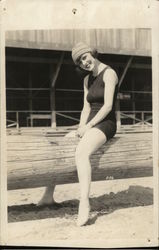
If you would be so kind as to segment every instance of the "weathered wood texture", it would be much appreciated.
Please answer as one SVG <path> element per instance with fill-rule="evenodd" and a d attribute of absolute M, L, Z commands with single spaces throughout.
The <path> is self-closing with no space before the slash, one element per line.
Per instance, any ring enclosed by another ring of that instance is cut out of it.
<path fill-rule="evenodd" d="M 59 136 L 61 137 L 67 134 L 67 133 L 77 129 L 78 127 L 78 125 L 75 125 L 71 126 L 57 126 L 56 128 L 48 127 L 31 127 L 7 128 L 7 135 L 25 135 L 48 136 Z M 118 128 L 117 132 L 118 134 L 133 133 L 146 133 L 151 132 L 152 134 L 152 126 L 149 126 L 145 124 L 143 125 L 139 124 L 141 125 L 134 124 L 136 125 L 122 125 Z"/>
<path fill-rule="evenodd" d="M 121 54 L 132 55 L 151 56 L 151 29 L 146 29 L 139 28 L 135 29 L 91 29 L 61 30 L 40 30 L 6 31 L 6 46 L 11 47 L 31 48 L 40 49 L 44 49 L 63 50 L 70 51 L 75 43 L 81 41 L 85 42 L 89 44 L 93 47 L 97 48 L 100 53 L 106 53 Z"/>
<path fill-rule="evenodd" d="M 78 142 L 78 138 L 73 138 L 49 136 L 17 135 L 9 135 L 7 138 L 7 155 L 8 177 L 8 189 L 30 188 L 44 186 L 52 183 L 57 184 L 62 184 L 76 182 L 78 181 L 77 176 L 74 157 L 75 149 Z M 92 181 L 110 179 L 139 177 L 144 176 L 152 176 L 152 133 L 130 133 L 128 134 L 118 134 L 94 154 L 91 156 L 92 168 Z"/>

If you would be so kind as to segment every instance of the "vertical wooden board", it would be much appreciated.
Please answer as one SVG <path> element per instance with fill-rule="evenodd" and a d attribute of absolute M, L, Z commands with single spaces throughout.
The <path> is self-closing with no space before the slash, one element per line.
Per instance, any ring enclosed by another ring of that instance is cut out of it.
<path fill-rule="evenodd" d="M 76 30 L 74 30 L 75 38 L 75 42 L 74 40 L 75 44 L 79 42 L 79 41 L 86 42 L 86 32 L 85 34 L 84 30 L 80 29 Z"/>
<path fill-rule="evenodd" d="M 88 44 L 90 44 L 92 48 L 96 48 L 95 49 L 97 48 L 97 43 L 96 30 L 94 29 L 90 29 L 88 35 L 88 39 L 87 37 Z"/>
<path fill-rule="evenodd" d="M 23 30 L 25 31 L 18 31 L 19 40 L 23 42 L 25 42 L 29 43 L 30 41 L 30 32 L 27 30 Z"/>
<path fill-rule="evenodd" d="M 30 30 L 29 34 L 30 32 L 30 42 L 34 42 L 35 40 L 35 30 Z M 48 39 L 47 38 L 47 40 L 48 40 Z"/>
<path fill-rule="evenodd" d="M 104 53 L 105 51 L 105 53 L 110 49 L 115 49 L 119 48 L 119 30 L 110 29 L 104 30 L 100 29 L 96 31 L 97 35 L 97 45 L 100 51 L 100 52 Z"/>
<path fill-rule="evenodd" d="M 53 40 L 51 41 L 55 41 L 55 42 L 57 45 L 60 44 L 60 40 L 61 42 L 60 37 L 61 37 L 60 34 L 59 30 L 54 30 L 56 31 L 52 33 L 54 33 Z"/>
<path fill-rule="evenodd" d="M 120 29 L 119 32 L 119 41 L 118 41 L 120 45 L 120 47 L 119 45 L 120 49 L 124 50 L 125 49 L 131 50 L 131 51 L 135 49 L 135 34 L 133 29 Z"/>
<path fill-rule="evenodd" d="M 71 48 L 72 48 L 74 41 L 74 31 L 73 30 L 69 30 L 69 34 L 70 40 L 71 41 L 70 44 Z M 68 45 L 69 47 L 69 44 Z"/>
<path fill-rule="evenodd" d="M 145 50 L 147 51 L 151 49 L 151 29 L 136 29 L 136 49 L 139 50 Z"/>
<path fill-rule="evenodd" d="M 113 45 L 112 41 L 113 43 L 113 33 L 111 29 L 108 29 L 105 33 L 104 30 L 101 30 L 102 38 L 102 46 L 104 50 L 108 48 L 112 48 L 112 43 Z"/>
<path fill-rule="evenodd" d="M 114 29 L 112 30 L 113 36 L 113 38 L 112 45 L 114 49 L 119 49 L 120 43 L 119 42 L 120 34 L 119 29 Z"/>
<path fill-rule="evenodd" d="M 62 48 L 62 44 L 64 46 L 65 50 L 70 50 L 70 47 L 72 47 L 72 40 L 73 42 L 72 35 L 72 30 L 62 30 L 61 33 L 61 44 L 60 42 Z"/>

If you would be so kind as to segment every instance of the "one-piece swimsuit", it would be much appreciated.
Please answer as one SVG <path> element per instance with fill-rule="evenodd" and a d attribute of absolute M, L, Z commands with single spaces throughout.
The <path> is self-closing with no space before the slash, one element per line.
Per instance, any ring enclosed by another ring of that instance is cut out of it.
<path fill-rule="evenodd" d="M 88 82 L 88 88 L 87 101 L 90 103 L 91 107 L 91 111 L 88 118 L 87 123 L 95 116 L 104 103 L 104 96 L 105 88 L 105 84 L 103 80 L 103 76 L 106 71 L 107 70 L 111 68 L 108 66 L 107 66 L 95 77 L 91 74 L 89 75 Z M 117 97 L 117 85 L 116 85 L 114 93 L 112 109 L 109 113 L 104 119 L 94 126 L 95 127 L 101 130 L 106 136 L 107 140 L 108 140 L 114 136 L 116 132 L 117 127 L 116 122 L 115 105 Z"/>

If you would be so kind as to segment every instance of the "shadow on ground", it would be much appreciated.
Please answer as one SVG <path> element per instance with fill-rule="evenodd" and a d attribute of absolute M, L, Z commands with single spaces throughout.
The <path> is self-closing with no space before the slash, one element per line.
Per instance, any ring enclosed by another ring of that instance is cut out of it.
<path fill-rule="evenodd" d="M 97 218 L 97 217 L 101 216 L 105 214 L 109 214 L 113 212 L 118 209 L 125 208 L 141 206 L 147 206 L 153 204 L 153 192 L 152 188 L 139 186 L 130 186 L 129 189 L 116 193 L 111 192 L 110 194 L 106 194 L 98 197 L 90 198 L 91 209 L 91 213 L 95 214 L 91 220 L 89 220 L 88 224 L 93 224 Z M 8 207 L 8 222 L 15 222 L 31 220 L 37 220 L 42 219 L 59 217 L 60 218 L 71 218 L 72 216 L 77 214 L 79 201 L 74 199 L 74 200 L 65 201 L 61 203 L 56 204 L 56 205 L 37 207 L 36 204 L 18 205 Z"/>

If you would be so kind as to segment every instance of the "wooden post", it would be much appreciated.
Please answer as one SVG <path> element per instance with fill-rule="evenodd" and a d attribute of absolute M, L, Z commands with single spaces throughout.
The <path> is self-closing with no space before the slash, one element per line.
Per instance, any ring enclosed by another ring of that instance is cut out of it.
<path fill-rule="evenodd" d="M 60 71 L 64 56 L 64 52 L 62 52 L 60 59 L 57 65 L 56 71 L 54 73 L 54 70 L 53 65 L 50 65 L 50 72 L 51 80 L 50 97 L 50 101 L 51 113 L 52 117 L 51 122 L 51 126 L 52 128 L 56 128 L 56 113 L 55 109 L 56 111 L 55 100 L 55 89 L 56 81 L 58 77 Z"/>
<path fill-rule="evenodd" d="M 136 116 L 135 110 L 136 112 L 135 108 L 136 110 L 135 103 L 135 92 L 134 94 L 135 86 L 135 82 L 133 77 L 132 79 L 132 105 L 133 113 L 135 116 L 136 118 Z M 133 124 L 135 124 L 135 119 L 133 119 Z"/>
<path fill-rule="evenodd" d="M 16 115 L 16 124 L 17 122 L 16 127 L 18 130 L 19 126 L 19 112 L 17 110 Z"/>
<path fill-rule="evenodd" d="M 31 113 L 30 115 L 30 122 L 32 128 L 33 126 L 33 119 Z"/>
<path fill-rule="evenodd" d="M 118 84 L 118 93 L 120 88 L 120 87 L 127 72 L 128 68 L 129 68 L 133 58 L 133 56 L 131 56 L 128 61 L 124 69 L 121 77 Z M 121 122 L 120 109 L 120 100 L 118 97 L 116 105 L 117 113 L 117 128 L 121 129 L 120 128 L 121 126 Z"/>
<path fill-rule="evenodd" d="M 142 111 L 141 114 L 141 120 L 142 120 L 141 124 L 144 125 L 144 111 Z"/>
<path fill-rule="evenodd" d="M 120 99 L 117 99 L 116 105 L 117 113 L 117 128 L 120 129 L 121 125 L 121 121 L 120 108 Z"/>
<path fill-rule="evenodd" d="M 29 109 L 31 115 L 33 109 L 32 106 L 32 81 L 31 68 L 31 64 L 29 64 L 29 74 L 28 78 L 29 86 Z M 31 120 L 31 127 L 33 127 L 33 123 Z"/>
<path fill-rule="evenodd" d="M 56 128 L 56 114 L 55 109 L 56 111 L 55 102 L 55 87 L 52 87 L 52 83 L 51 81 L 50 94 L 50 101 L 51 117 L 51 126 L 52 128 Z M 55 70 L 54 65 L 50 65 L 50 75 L 51 79 L 53 76 L 53 72 L 55 72 Z"/>
<path fill-rule="evenodd" d="M 1 2 L 0 5 L 0 244 L 2 245 L 6 245 L 7 243 L 7 177 L 6 156 L 6 105 L 5 74 L 5 34 L 3 20 L 4 22 L 3 15 L 5 10 L 4 9 L 4 2 Z"/>
<path fill-rule="evenodd" d="M 56 113 L 55 109 L 56 111 L 55 100 L 55 88 L 51 88 L 50 93 L 50 99 L 51 113 L 51 126 L 52 128 L 56 128 Z"/>

